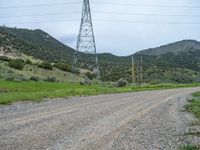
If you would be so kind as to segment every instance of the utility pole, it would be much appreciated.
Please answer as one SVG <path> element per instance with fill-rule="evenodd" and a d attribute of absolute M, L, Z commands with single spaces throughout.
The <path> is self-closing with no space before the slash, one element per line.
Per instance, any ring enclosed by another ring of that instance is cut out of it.
<path fill-rule="evenodd" d="M 87 60 L 91 63 L 89 64 L 93 70 L 92 70 L 96 75 L 96 77 L 99 81 L 100 79 L 100 75 L 98 59 L 97 55 L 95 39 L 93 29 L 93 27 L 91 13 L 89 0 L 83 0 L 82 13 L 80 28 L 77 41 L 76 49 L 73 60 L 73 65 L 72 69 L 74 76 L 76 76 L 80 69 L 80 67 L 78 61 L 80 61 L 79 58 L 79 52 L 81 52 L 85 53 L 88 58 Z"/>
<path fill-rule="evenodd" d="M 132 56 L 132 83 L 135 83 L 136 82 L 135 77 L 135 65 L 134 56 Z"/>
<path fill-rule="evenodd" d="M 139 86 L 140 83 L 140 78 L 139 67 L 139 63 L 137 63 L 136 70 L 137 71 L 136 76 L 136 81 Z"/>
<path fill-rule="evenodd" d="M 142 85 L 143 81 L 143 59 L 141 55 L 140 59 L 141 63 L 140 72 L 141 78 L 140 76 L 141 83 Z"/>

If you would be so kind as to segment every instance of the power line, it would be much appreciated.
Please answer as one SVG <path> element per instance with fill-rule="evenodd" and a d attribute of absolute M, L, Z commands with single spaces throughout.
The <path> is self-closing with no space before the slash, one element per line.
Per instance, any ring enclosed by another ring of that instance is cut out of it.
<path fill-rule="evenodd" d="M 106 5 L 112 5 L 127 6 L 144 7 L 160 7 L 164 8 L 162 7 L 171 8 L 194 8 L 199 9 L 200 7 L 200 6 L 188 5 L 166 5 L 150 4 L 144 4 L 134 3 L 136 4 L 130 3 L 121 3 L 105 2 L 93 2 L 93 4 Z M 0 7 L 0 9 L 7 9 L 24 8 L 38 7 L 51 6 L 56 6 L 60 5 L 73 4 L 81 4 L 81 2 L 64 2 L 60 3 L 46 3 L 40 4 L 30 5 L 8 6 Z"/>
<path fill-rule="evenodd" d="M 62 12 L 52 13 L 48 13 L 34 14 L 19 15 L 14 15 L 4 16 L 0 16 L 0 18 L 17 18 L 20 17 L 18 18 L 25 17 L 35 17 L 50 16 L 60 15 L 69 14 L 76 14 L 77 12 L 77 14 L 81 12 L 77 11 L 73 11 L 71 12 Z"/>
<path fill-rule="evenodd" d="M 200 22 L 175 22 L 159 21 L 139 21 L 123 20 L 113 20 L 97 19 L 92 20 L 95 22 L 114 22 L 123 23 L 138 24 L 162 24 L 177 25 L 200 25 Z M 28 22 L 14 22 L 0 23 L 1 24 L 36 24 L 51 23 L 66 22 L 77 22 L 77 20 L 73 19 L 71 20 L 52 20 L 44 21 Z"/>
<path fill-rule="evenodd" d="M 61 3 L 52 3 L 48 4 L 44 3 L 42 4 L 28 5 L 14 6 L 10 6 L 0 7 L 0 9 L 11 9 L 26 8 L 37 7 L 41 7 L 46 6 L 44 7 L 49 6 L 56 6 L 70 4 L 71 5 L 78 4 L 82 4 L 79 2 L 63 2 Z"/>
<path fill-rule="evenodd" d="M 169 17 L 192 17 L 196 18 L 200 17 L 200 15 L 195 15 L 181 14 L 154 14 L 140 13 L 135 13 L 121 12 L 113 12 L 99 11 L 94 11 L 94 13 L 99 13 L 112 14 L 123 15 L 127 15 L 142 16 L 154 16 Z"/>
<path fill-rule="evenodd" d="M 130 6 L 145 7 L 160 7 L 164 8 L 162 7 L 173 8 L 195 8 L 199 9 L 200 7 L 200 6 L 185 5 L 164 5 L 150 4 L 140 4 L 126 3 L 119 3 L 105 2 L 93 2 L 94 4 L 109 5 L 115 5 L 124 6 L 122 5 L 126 6 Z"/>
<path fill-rule="evenodd" d="M 180 25 L 199 25 L 200 23 L 200 22 L 174 22 L 160 21 L 137 21 L 123 20 L 94 20 L 96 21 L 107 22 L 111 22 L 126 23 L 141 24 L 165 24 Z"/>
<path fill-rule="evenodd" d="M 199 18 L 200 16 L 200 15 L 195 15 L 179 14 L 154 14 L 140 13 L 136 13 L 120 12 L 115 12 L 99 11 L 93 11 L 93 13 L 100 14 L 106 14 L 121 15 L 125 15 L 142 16 L 150 16 L 167 17 L 188 17 Z M 18 18 L 25 17 L 34 17 L 51 16 L 61 15 L 74 14 L 78 14 L 81 12 L 77 11 L 74 11 L 70 12 L 65 12 L 49 13 L 34 14 L 20 15 L 0 16 L 0 18 L 16 18 L 20 17 Z"/>

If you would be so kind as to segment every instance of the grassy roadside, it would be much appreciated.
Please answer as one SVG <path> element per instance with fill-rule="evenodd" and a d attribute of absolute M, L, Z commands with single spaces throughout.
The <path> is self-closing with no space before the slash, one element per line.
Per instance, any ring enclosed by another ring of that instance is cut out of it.
<path fill-rule="evenodd" d="M 193 114 L 195 114 L 193 115 L 197 118 L 196 119 L 192 124 L 192 126 L 200 126 L 200 92 L 197 92 L 192 95 L 193 97 L 193 99 L 189 101 L 189 103 L 185 106 L 185 110 Z M 200 145 L 196 146 L 197 145 L 187 145 L 182 147 L 181 146 L 180 150 L 200 150 Z M 195 130 L 192 130 L 192 129 L 185 135 L 200 137 L 200 132 Z"/>
<path fill-rule="evenodd" d="M 195 93 L 193 95 L 193 99 L 188 102 L 190 103 L 186 105 L 185 108 L 188 112 L 190 112 L 194 114 L 196 118 L 200 120 L 200 92 Z"/>
<path fill-rule="evenodd" d="M 180 150 L 199 150 L 199 147 L 198 147 L 194 145 L 188 145 L 180 147 Z"/>
<path fill-rule="evenodd" d="M 21 101 L 32 101 L 36 102 L 40 101 L 44 98 L 68 97 L 73 96 L 85 96 L 102 94 L 115 93 L 122 93 L 135 91 L 154 90 L 163 89 L 178 88 L 193 87 L 200 86 L 199 84 L 166 84 L 152 85 L 134 86 L 130 86 L 119 88 L 111 86 L 87 85 L 81 85 L 77 83 L 69 83 L 65 82 L 61 83 L 50 83 L 46 82 L 22 81 L 21 82 L 15 81 L 9 81 L 1 80 L 0 78 L 0 104 L 10 104 L 14 102 Z"/>

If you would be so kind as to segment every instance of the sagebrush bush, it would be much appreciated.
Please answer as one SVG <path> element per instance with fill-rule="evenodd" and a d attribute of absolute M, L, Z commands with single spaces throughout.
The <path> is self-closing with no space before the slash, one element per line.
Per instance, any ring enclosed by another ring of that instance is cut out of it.
<path fill-rule="evenodd" d="M 92 83 L 89 79 L 85 79 L 85 80 L 80 82 L 80 85 L 91 85 Z"/>
<path fill-rule="evenodd" d="M 32 61 L 28 59 L 26 60 L 26 64 L 30 64 L 31 66 L 32 62 Z"/>
<path fill-rule="evenodd" d="M 123 79 L 121 79 L 117 81 L 116 86 L 117 87 L 122 87 L 127 86 L 127 81 Z"/>
<path fill-rule="evenodd" d="M 96 76 L 96 75 L 90 72 L 86 72 L 85 74 L 87 77 L 88 78 L 91 80 L 97 77 Z"/>
<path fill-rule="evenodd" d="M 15 69 L 22 70 L 24 68 L 25 64 L 25 62 L 23 60 L 19 59 L 14 59 L 10 61 L 8 65 L 10 65 L 8 66 Z"/>
<path fill-rule="evenodd" d="M 56 77 L 46 77 L 48 78 L 44 79 L 44 81 L 49 82 L 56 82 L 56 80 L 57 82 Z"/>
<path fill-rule="evenodd" d="M 53 68 L 53 67 L 50 63 L 46 62 L 44 62 L 36 65 L 40 68 L 41 68 L 49 70 L 52 70 Z"/>
<path fill-rule="evenodd" d="M 71 72 L 71 68 L 68 64 L 62 63 L 56 63 L 53 65 L 56 69 L 57 68 L 64 71 Z"/>
<path fill-rule="evenodd" d="M 0 56 L 0 60 L 5 61 L 10 61 L 11 59 L 5 56 Z"/>
<path fill-rule="evenodd" d="M 39 81 L 39 77 L 35 76 L 31 76 L 30 79 L 32 81 Z"/>
<path fill-rule="evenodd" d="M 15 78 L 13 74 L 8 74 L 3 78 L 7 81 L 14 81 Z"/>

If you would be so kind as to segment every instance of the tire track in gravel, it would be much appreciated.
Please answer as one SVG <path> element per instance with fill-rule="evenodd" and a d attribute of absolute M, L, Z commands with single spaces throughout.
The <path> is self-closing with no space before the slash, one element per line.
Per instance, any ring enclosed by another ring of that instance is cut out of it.
<path fill-rule="evenodd" d="M 0 123 L 0 127 L 1 129 L 5 128 L 9 128 L 9 127 L 5 125 L 19 126 L 22 126 L 29 123 L 29 124 L 35 122 L 39 122 L 41 120 L 53 117 L 60 116 L 60 115 L 74 112 L 78 110 L 81 111 L 82 109 L 86 109 L 86 108 L 91 106 L 94 105 L 94 103 L 88 104 L 81 105 L 69 106 L 63 106 L 52 111 L 48 111 L 50 110 L 40 113 L 42 112 L 38 112 L 27 116 L 22 116 L 24 117 L 17 118 Z M 108 105 L 112 104 L 112 107 L 115 107 L 120 106 L 120 107 L 128 105 L 134 102 L 132 99 L 130 100 L 129 101 L 130 98 L 126 98 L 122 100 L 128 100 L 125 104 L 123 101 L 119 102 L 120 101 L 108 102 L 103 102 L 95 103 L 95 105 L 101 106 L 102 105 Z M 133 98 L 139 98 L 139 96 L 137 96 Z"/>
<path fill-rule="evenodd" d="M 61 115 L 65 113 L 69 113 L 77 110 L 86 109 L 86 108 L 95 104 L 96 105 L 102 105 L 106 104 L 107 105 L 111 105 L 112 103 L 113 107 L 116 103 L 116 105 L 120 105 L 124 103 L 124 101 L 129 100 L 132 102 L 136 101 L 141 95 L 137 93 L 136 92 L 130 100 L 130 96 L 126 97 L 127 95 L 125 97 L 120 95 L 121 94 L 114 95 L 118 97 L 115 101 L 115 98 L 114 101 L 111 94 L 109 98 L 107 94 L 106 97 L 107 98 L 100 101 L 92 101 L 81 104 L 76 104 L 72 106 L 68 106 L 64 105 L 58 106 L 60 108 L 55 108 L 55 106 L 48 106 L 50 108 L 46 108 L 46 111 L 44 107 L 37 109 L 37 112 L 33 112 L 30 109 L 31 113 L 28 114 L 27 115 L 25 111 L 23 114 L 20 114 L 20 117 L 16 118 L 9 119 L 9 117 L 5 117 L 8 119 L 6 120 L 2 120 L 2 122 L 0 122 L 0 129 L 1 129 L 7 125 L 17 126 L 18 125 L 22 125 L 36 121 L 43 120 L 41 119 L 49 118 L 55 116 Z M 81 101 L 84 102 L 85 99 L 88 99 L 84 97 Z M 148 94 L 150 93 L 144 92 L 144 94 Z M 88 98 L 93 98 L 92 96 Z M 123 101 L 120 100 L 123 98 Z M 52 108 L 53 107 L 53 110 L 51 110 Z M 20 111 L 19 113 L 21 113 Z"/>
<path fill-rule="evenodd" d="M 111 116 L 106 117 L 95 123 L 90 124 L 88 128 L 87 133 L 83 133 L 83 134 L 82 138 L 79 134 L 79 140 L 75 139 L 76 143 L 73 143 L 71 147 L 67 147 L 67 149 L 77 150 L 78 149 L 91 150 L 104 148 L 104 146 L 108 144 L 118 137 L 118 136 L 126 127 L 130 121 L 136 120 L 138 119 L 146 113 L 156 107 L 168 101 L 175 97 L 172 97 L 166 98 L 166 96 L 162 96 L 160 97 L 156 97 L 156 101 L 155 98 L 149 99 L 145 102 L 141 103 L 134 107 L 130 106 L 128 107 L 124 110 L 118 111 L 113 114 L 109 115 Z M 66 149 L 66 147 L 58 147 L 55 149 Z M 84 142 L 81 142 L 81 139 L 84 139 Z M 77 144 L 79 143 L 83 143 L 81 145 Z M 115 127 L 113 128 L 112 129 L 114 123 Z M 162 99 L 162 102 L 159 100 Z M 74 146 L 74 145 L 78 145 L 79 146 Z M 123 114 L 122 116 L 119 114 Z M 134 110 L 134 111 L 131 110 L 135 109 Z M 93 132 L 96 131 L 95 133 Z M 107 131 L 109 132 L 104 132 Z"/>

